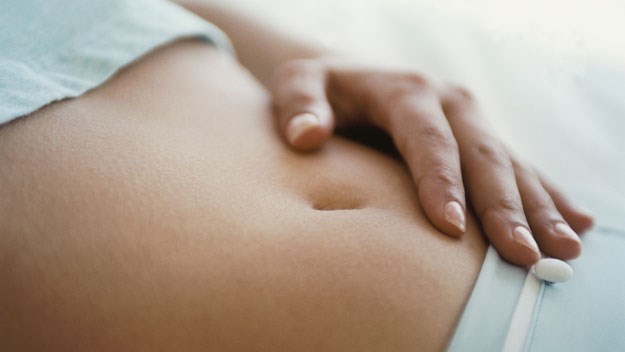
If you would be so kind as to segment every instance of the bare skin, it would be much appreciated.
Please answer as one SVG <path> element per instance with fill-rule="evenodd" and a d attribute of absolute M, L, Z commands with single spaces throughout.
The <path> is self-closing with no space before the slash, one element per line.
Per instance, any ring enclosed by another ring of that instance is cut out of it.
<path fill-rule="evenodd" d="M 0 340 L 6 350 L 173 351 L 433 351 L 443 349 L 468 298 L 487 247 L 472 216 L 468 216 L 466 233 L 460 240 L 442 234 L 432 227 L 419 204 L 411 175 L 400 162 L 363 146 L 335 136 L 320 153 L 300 154 L 286 147 L 275 132 L 269 93 L 233 60 L 203 43 L 186 41 L 158 50 L 85 96 L 55 104 L 0 129 L 0 278 Z"/>
<path fill-rule="evenodd" d="M 417 191 L 417 198 L 431 224 L 440 231 L 453 237 L 462 236 L 465 232 L 467 207 L 472 206 L 488 239 L 503 258 L 516 265 L 530 266 L 540 259 L 541 251 L 550 256 L 566 260 L 578 257 L 583 250 L 577 234 L 592 228 L 592 216 L 579 208 L 543 179 L 533 167 L 509 151 L 481 113 L 479 104 L 468 89 L 452 85 L 418 72 L 363 67 L 354 60 L 330 58 L 330 51 L 313 47 L 272 29 L 235 6 L 213 2 L 187 0 L 179 1 L 183 6 L 223 28 L 232 39 L 243 63 L 270 89 L 279 130 L 285 142 L 297 151 L 319 150 L 332 135 L 335 127 L 368 124 L 382 128 L 391 136 L 410 170 Z"/>
<path fill-rule="evenodd" d="M 346 126 L 361 124 L 370 124 L 388 131 L 411 172 L 417 191 L 419 201 L 431 223 L 442 232 L 452 236 L 461 236 L 465 230 L 466 198 L 470 201 L 488 238 L 503 258 L 514 264 L 528 267 L 539 260 L 541 248 L 547 255 L 562 259 L 573 259 L 581 254 L 581 243 L 575 231 L 582 232 L 592 226 L 592 218 L 577 209 L 564 197 L 554 197 L 557 191 L 543 182 L 535 170 L 512 155 L 480 114 L 479 105 L 468 90 L 439 82 L 417 73 L 373 69 L 333 60 L 314 59 L 287 62 L 277 70 L 272 86 L 280 128 L 287 141 L 297 149 L 306 150 L 318 148 L 332 133 L 335 125 Z"/>

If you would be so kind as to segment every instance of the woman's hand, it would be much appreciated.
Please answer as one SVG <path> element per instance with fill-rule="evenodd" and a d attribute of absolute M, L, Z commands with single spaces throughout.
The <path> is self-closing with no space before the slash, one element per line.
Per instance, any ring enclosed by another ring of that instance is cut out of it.
<path fill-rule="evenodd" d="M 366 123 L 380 127 L 388 132 L 408 165 L 417 188 L 420 202 L 431 223 L 442 232 L 452 236 L 460 236 L 465 232 L 466 212 L 465 190 L 486 234 L 493 245 L 506 260 L 518 265 L 529 266 L 540 258 L 539 248 L 550 256 L 562 259 L 573 259 L 581 254 L 581 243 L 576 233 L 589 229 L 592 225 L 592 217 L 576 207 L 557 190 L 542 179 L 533 168 L 514 158 L 507 150 L 482 117 L 474 97 L 465 89 L 436 82 L 419 74 L 354 68 L 329 60 L 311 59 L 291 61 L 280 66 L 273 75 L 271 86 L 280 131 L 291 146 L 298 150 L 312 150 L 320 147 L 332 135 L 334 128 Z"/>

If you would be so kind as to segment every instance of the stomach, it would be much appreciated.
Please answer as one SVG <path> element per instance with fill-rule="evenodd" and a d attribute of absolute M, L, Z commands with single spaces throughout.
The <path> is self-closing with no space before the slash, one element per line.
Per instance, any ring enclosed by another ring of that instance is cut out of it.
<path fill-rule="evenodd" d="M 409 173 L 402 163 L 370 148 L 336 136 L 318 153 L 298 153 L 289 149 L 276 133 L 267 91 L 231 57 L 200 41 L 186 40 L 159 49 L 121 71 L 102 86 L 78 98 L 58 102 L 0 128 L 0 341 L 8 351 L 60 350 L 307 351 L 389 351 L 440 350 L 445 347 L 476 280 L 487 246 L 472 217 L 464 237 L 455 240 L 433 229 L 419 205 Z"/>

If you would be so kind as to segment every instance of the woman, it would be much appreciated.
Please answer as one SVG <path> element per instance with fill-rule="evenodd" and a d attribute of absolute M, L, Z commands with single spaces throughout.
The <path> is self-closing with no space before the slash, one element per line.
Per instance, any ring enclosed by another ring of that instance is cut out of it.
<path fill-rule="evenodd" d="M 487 248 L 479 227 L 502 256 L 511 263 L 528 267 L 540 258 L 540 251 L 563 260 L 579 256 L 582 246 L 575 233 L 589 229 L 593 220 L 508 152 L 479 118 L 479 109 L 467 91 L 412 73 L 382 71 L 355 66 L 266 30 L 230 11 L 200 2 L 183 4 L 188 10 L 159 1 L 60 2 L 30 0 L 2 4 L 2 122 L 12 120 L 0 129 L 0 255 L 2 276 L 0 341 L 11 351 L 48 350 L 441 350 L 448 342 L 475 281 Z M 342 138 L 329 138 L 335 125 L 342 127 L 370 123 L 389 132 L 408 167 L 391 157 Z M 216 28 L 194 16 L 191 11 L 217 24 L 229 35 L 243 64 L 269 88 L 264 87 L 231 56 L 228 41 Z M 476 216 L 466 211 L 465 187 Z M 314 154 L 295 151 L 321 147 Z"/>

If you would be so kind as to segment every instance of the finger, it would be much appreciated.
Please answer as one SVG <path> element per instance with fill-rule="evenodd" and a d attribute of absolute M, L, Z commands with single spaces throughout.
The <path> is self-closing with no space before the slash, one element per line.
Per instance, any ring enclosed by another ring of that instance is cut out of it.
<path fill-rule="evenodd" d="M 390 134 L 411 171 L 414 181 L 417 186 L 419 199 L 427 217 L 436 228 L 449 235 L 460 236 L 465 232 L 466 212 L 464 189 L 460 167 L 460 161 L 456 142 L 436 96 L 421 87 L 416 87 L 395 94 L 393 98 L 385 101 L 384 108 L 378 109 L 380 115 L 377 119 Z"/>
<path fill-rule="evenodd" d="M 274 74 L 271 85 L 274 109 L 278 120 L 279 131 L 289 144 L 297 149 L 308 150 L 319 148 L 331 136 L 334 126 L 334 117 L 326 96 L 325 87 L 325 72 L 322 66 L 314 61 L 299 60 L 289 62 L 281 66 Z"/>
<path fill-rule="evenodd" d="M 580 234 L 592 228 L 594 223 L 594 218 L 590 211 L 577 206 L 571 201 L 558 189 L 543 177 L 539 175 L 539 178 L 542 185 L 552 198 L 556 207 L 570 225 L 574 231 Z"/>
<path fill-rule="evenodd" d="M 534 264 L 540 257 L 539 250 L 526 219 L 521 198 L 510 158 L 484 120 L 480 118 L 477 106 L 470 94 L 463 89 L 451 89 L 441 97 L 443 107 L 459 145 L 461 161 L 470 200 L 490 241 L 503 258 L 514 264 L 526 266 Z"/>
<path fill-rule="evenodd" d="M 564 260 L 576 258 L 581 254 L 582 246 L 578 236 L 568 224 L 557 209 L 551 197 L 542 185 L 538 176 L 530 167 L 513 161 L 517 184 L 518 184 L 526 216 L 535 238 L 541 250 L 550 256 Z"/>

